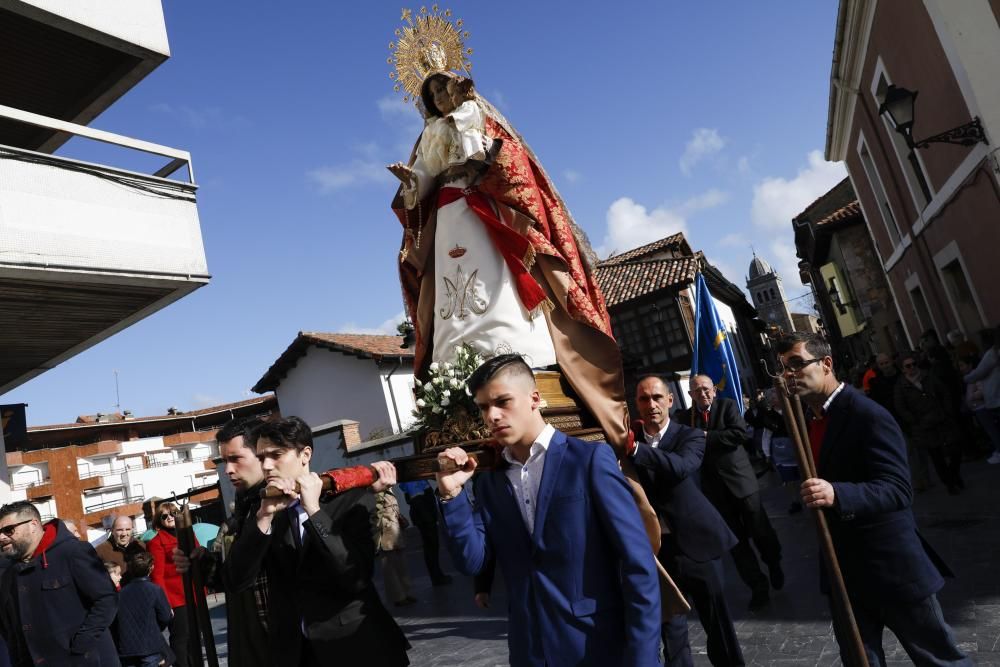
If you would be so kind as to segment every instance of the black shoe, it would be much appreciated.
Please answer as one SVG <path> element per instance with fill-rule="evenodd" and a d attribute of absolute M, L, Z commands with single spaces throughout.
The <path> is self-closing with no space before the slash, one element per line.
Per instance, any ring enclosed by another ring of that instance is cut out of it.
<path fill-rule="evenodd" d="M 452 584 L 452 577 L 448 575 L 443 575 L 432 580 L 432 585 L 436 587 L 445 586 Z"/>
<path fill-rule="evenodd" d="M 768 591 L 765 589 L 763 590 L 755 591 L 752 596 L 747 609 L 752 612 L 760 611 L 769 605 L 770 599 Z"/>
<path fill-rule="evenodd" d="M 785 575 L 779 563 L 776 563 L 772 565 L 768 565 L 769 576 L 771 587 L 776 590 L 781 590 L 785 583 Z"/>

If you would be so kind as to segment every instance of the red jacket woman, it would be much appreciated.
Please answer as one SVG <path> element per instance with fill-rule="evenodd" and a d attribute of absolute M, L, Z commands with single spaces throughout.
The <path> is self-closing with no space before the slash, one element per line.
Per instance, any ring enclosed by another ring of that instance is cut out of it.
<path fill-rule="evenodd" d="M 195 655 L 189 651 L 187 610 L 185 600 L 182 575 L 177 571 L 173 558 L 173 550 L 178 545 L 175 528 L 178 506 L 171 502 L 165 502 L 156 506 L 153 523 L 158 532 L 147 544 L 147 550 L 153 558 L 153 569 L 150 576 L 151 580 L 163 589 L 174 614 L 170 627 L 169 643 L 176 656 L 175 667 L 186 667 L 202 664 L 200 655 Z"/>

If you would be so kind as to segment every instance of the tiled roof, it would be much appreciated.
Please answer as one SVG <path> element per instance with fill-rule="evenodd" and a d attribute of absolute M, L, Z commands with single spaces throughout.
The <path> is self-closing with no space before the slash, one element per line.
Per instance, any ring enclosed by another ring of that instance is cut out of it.
<path fill-rule="evenodd" d="M 642 257 L 670 247 L 676 244 L 682 244 L 686 254 L 691 254 L 691 250 L 683 233 L 677 233 L 672 235 L 637 248 L 622 253 L 611 257 L 599 263 L 598 267 L 614 265 L 636 260 Z"/>
<path fill-rule="evenodd" d="M 826 217 L 817 222 L 815 226 L 821 226 L 846 220 L 851 218 L 858 217 L 862 215 L 859 203 L 856 199 L 843 207 L 835 211 Z"/>
<path fill-rule="evenodd" d="M 639 297 L 662 289 L 686 285 L 693 281 L 699 265 L 699 257 L 687 257 L 685 258 L 648 261 L 616 262 L 601 262 L 596 271 L 596 277 L 604 294 L 607 306 L 612 307 Z"/>
<path fill-rule="evenodd" d="M 403 336 L 364 334 L 309 332 L 299 332 L 298 336 L 274 363 L 252 389 L 256 392 L 273 391 L 290 369 L 294 367 L 300 357 L 304 355 L 310 346 L 316 346 L 363 358 L 373 359 L 379 361 L 384 358 L 412 359 L 414 355 L 412 349 L 400 349 L 403 342 Z"/>
<path fill-rule="evenodd" d="M 846 177 L 832 188 L 812 201 L 804 210 L 797 215 L 792 219 L 797 220 L 806 215 L 817 205 L 822 202 L 835 191 L 849 181 L 849 177 Z"/>
<path fill-rule="evenodd" d="M 180 412 L 175 415 L 162 415 L 138 417 L 126 419 L 122 418 L 107 422 L 88 421 L 65 424 L 60 424 L 33 426 L 27 427 L 29 432 L 45 431 L 70 428 L 95 427 L 105 427 L 126 424 L 146 423 L 154 421 L 184 420 L 188 421 L 193 417 L 207 415 L 259 404 L 264 404 L 275 399 L 273 393 L 236 402 L 185 412 Z"/>

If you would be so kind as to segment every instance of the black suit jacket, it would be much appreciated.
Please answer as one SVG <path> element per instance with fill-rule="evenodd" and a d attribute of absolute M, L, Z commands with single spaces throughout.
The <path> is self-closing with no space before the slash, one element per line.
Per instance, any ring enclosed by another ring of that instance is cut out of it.
<path fill-rule="evenodd" d="M 673 541 L 682 553 L 696 562 L 704 562 L 720 557 L 738 542 L 721 516 L 700 490 L 697 480 L 705 449 L 705 438 L 703 432 L 683 425 L 672 419 L 663 437 L 655 448 L 643 442 L 638 444 L 633 459 L 639 480 L 651 504 L 658 514 L 666 519 Z M 636 437 L 645 438 L 645 433 L 639 432 Z"/>
<path fill-rule="evenodd" d="M 708 425 L 704 422 L 701 412 L 694 408 L 676 411 L 674 418 L 683 424 L 708 432 L 702 469 L 702 483 L 705 493 L 717 503 L 726 492 L 737 498 L 745 498 L 760 489 L 745 446 L 748 439 L 746 424 L 736 404 L 732 399 L 716 398 L 710 410 Z"/>
<path fill-rule="evenodd" d="M 236 590 L 245 590 L 252 585 L 262 567 L 268 576 L 269 639 L 277 666 L 299 665 L 303 649 L 303 622 L 312 649 L 323 664 L 366 664 L 393 667 L 409 664 L 406 655 L 408 644 L 402 632 L 381 602 L 372 581 L 376 548 L 370 518 L 375 508 L 374 494 L 367 489 L 354 489 L 321 501 L 321 509 L 304 522 L 306 535 L 304 547 L 297 547 L 292 522 L 286 510 L 274 516 L 270 535 L 262 534 L 253 520 L 248 521 L 234 543 L 230 555 L 230 575 Z"/>
<path fill-rule="evenodd" d="M 817 475 L 833 485 L 836 505 L 828 513 L 830 530 L 847 586 L 855 594 L 889 602 L 911 602 L 925 598 L 943 587 L 942 574 L 951 574 L 947 567 L 919 535 L 911 508 L 912 497 L 904 438 L 896 421 L 885 409 L 850 386 L 846 384 L 829 409 L 829 420 L 817 463 Z"/>

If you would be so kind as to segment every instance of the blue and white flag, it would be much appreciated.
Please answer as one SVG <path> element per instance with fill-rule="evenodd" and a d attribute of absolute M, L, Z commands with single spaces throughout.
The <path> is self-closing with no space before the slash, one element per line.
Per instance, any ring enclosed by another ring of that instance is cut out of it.
<path fill-rule="evenodd" d="M 695 335 L 692 366 L 692 376 L 700 374 L 709 376 L 715 384 L 718 396 L 734 399 L 742 414 L 744 410 L 739 374 L 731 341 L 728 336 L 728 332 L 716 309 L 711 294 L 700 271 L 695 278 L 696 295 L 695 322 Z"/>

